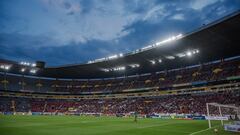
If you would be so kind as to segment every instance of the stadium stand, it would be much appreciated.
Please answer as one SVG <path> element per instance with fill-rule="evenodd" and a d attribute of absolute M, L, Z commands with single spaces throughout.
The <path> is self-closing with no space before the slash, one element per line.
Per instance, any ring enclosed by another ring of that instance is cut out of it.
<path fill-rule="evenodd" d="M 112 115 L 125 113 L 124 114 L 133 112 L 137 110 L 143 115 L 148 115 L 156 113 L 198 114 L 199 115 L 206 114 L 206 103 L 211 102 L 215 102 L 225 104 L 232 104 L 239 105 L 240 93 L 238 88 L 240 71 L 240 57 L 233 58 L 235 59 L 217 61 L 199 65 L 155 73 L 135 76 L 121 79 L 99 80 L 90 80 L 86 81 L 76 80 L 59 80 L 35 78 L 11 75 L 1 75 L 1 80 L 3 80 L 1 84 L 1 101 L 0 112 L 23 112 L 52 113 L 50 114 L 65 113 L 70 114 L 74 112 L 75 114 L 87 113 Z M 75 98 L 64 99 L 61 94 L 74 94 Z M 58 97 L 61 99 L 48 99 L 48 93 L 55 93 L 54 97 Z M 113 99 L 107 98 L 107 93 L 112 93 Z M 92 99 L 75 99 L 81 97 L 87 97 Z M 3 95 L 6 94 L 14 97 L 12 98 Z M 4 84 L 8 88 L 4 91 Z M 229 87 L 234 89 L 223 89 Z M 14 91 L 18 91 L 20 93 L 14 93 Z M 211 86 L 212 90 L 208 90 Z M 159 93 L 159 95 L 153 94 L 155 93 Z M 6 84 L 3 82 L 9 82 Z M 101 96 L 96 96 L 96 94 Z"/>
<path fill-rule="evenodd" d="M 105 92 L 120 92 L 126 90 L 132 89 L 147 88 L 153 88 L 163 90 L 169 89 L 167 90 L 173 89 L 177 87 L 182 87 L 187 86 L 195 82 L 213 82 L 213 81 L 221 83 L 222 80 L 225 80 L 229 77 L 236 76 L 240 76 L 240 68 L 239 61 L 240 57 L 231 60 L 225 61 L 217 61 L 210 63 L 192 66 L 193 67 L 188 67 L 166 71 L 159 72 L 140 75 L 136 75 L 128 77 L 120 78 L 116 78 L 93 80 L 90 79 L 86 81 L 76 80 L 56 80 L 52 79 L 32 78 L 27 77 L 10 75 L 6 75 L 4 80 L 4 75 L 0 74 L 2 82 L 0 87 L 3 91 L 6 84 L 7 90 L 18 91 L 46 92 L 60 92 L 78 94 L 78 93 Z M 7 84 L 3 83 L 4 81 L 8 82 Z"/>
<path fill-rule="evenodd" d="M 231 92 L 210 93 L 198 94 L 174 95 L 169 95 L 158 97 L 146 97 L 132 98 L 124 99 L 126 98 L 106 99 L 81 99 L 77 101 L 76 100 L 52 99 L 39 99 L 31 98 L 33 99 L 19 97 L 15 98 L 8 98 L 10 97 L 1 98 L 0 112 L 33 112 L 42 113 L 46 112 L 54 114 L 59 113 L 64 113 L 69 114 L 73 113 L 80 114 L 87 114 L 85 113 L 94 114 L 100 114 L 100 113 L 108 115 L 123 114 L 128 114 L 137 110 L 143 115 L 150 115 L 156 113 L 169 113 L 186 114 L 190 114 L 201 115 L 206 114 L 206 103 L 211 102 L 215 102 L 225 104 L 232 104 L 239 105 L 239 100 L 240 94 L 239 92 L 229 91 Z"/>

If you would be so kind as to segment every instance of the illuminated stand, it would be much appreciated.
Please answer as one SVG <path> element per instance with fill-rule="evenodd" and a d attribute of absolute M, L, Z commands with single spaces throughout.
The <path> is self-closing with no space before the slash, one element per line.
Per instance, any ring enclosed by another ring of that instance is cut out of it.
<path fill-rule="evenodd" d="M 227 129 L 231 129 L 233 127 L 236 129 L 240 129 L 240 125 L 235 124 L 240 122 L 234 122 L 234 124 L 224 124 L 224 121 L 228 121 L 229 119 L 230 118 L 235 117 L 234 119 L 238 119 L 236 117 L 239 117 L 240 108 L 233 105 L 226 105 L 215 103 L 208 103 L 206 104 L 207 112 L 207 116 L 206 118 L 208 121 L 209 128 L 212 128 L 212 125 L 211 120 L 219 120 L 221 121 L 221 125 L 224 126 L 225 130 L 231 131 Z M 235 111 L 235 115 L 228 112 L 228 114 L 224 114 L 223 116 L 223 109 L 224 109 L 231 110 L 229 109 L 233 110 L 234 113 Z M 215 112 L 219 112 L 217 113 L 218 115 L 214 114 L 216 115 L 211 115 L 210 112 L 211 112 L 210 107 L 212 107 L 216 108 L 215 111 Z"/>
<path fill-rule="evenodd" d="M 4 79 L 1 83 L 5 84 L 4 85 L 4 90 L 7 90 L 7 84 L 9 83 L 6 76 L 8 71 L 11 67 L 11 65 L 0 65 L 0 69 L 4 71 Z"/>

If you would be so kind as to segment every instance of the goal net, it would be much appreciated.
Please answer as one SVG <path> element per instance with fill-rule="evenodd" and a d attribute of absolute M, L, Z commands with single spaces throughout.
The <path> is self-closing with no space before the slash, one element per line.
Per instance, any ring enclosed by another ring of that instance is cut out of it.
<path fill-rule="evenodd" d="M 215 127 L 218 126 L 224 126 L 226 124 L 230 124 L 234 122 L 235 121 L 239 121 L 240 113 L 240 109 L 234 105 L 227 105 L 215 103 L 208 103 L 206 104 L 207 114 L 206 119 L 208 120 L 208 124 L 209 128 Z"/>

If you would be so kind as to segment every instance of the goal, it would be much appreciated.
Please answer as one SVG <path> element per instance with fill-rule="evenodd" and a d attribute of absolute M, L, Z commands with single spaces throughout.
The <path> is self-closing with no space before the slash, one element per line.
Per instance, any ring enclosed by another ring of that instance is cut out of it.
<path fill-rule="evenodd" d="M 214 121 L 214 123 L 216 123 L 215 121 L 222 121 L 219 124 L 223 125 L 222 126 L 226 123 L 228 123 L 232 121 L 237 120 L 235 121 L 239 120 L 239 118 L 240 108 L 235 106 L 236 105 L 227 105 L 216 103 L 206 103 L 207 114 L 206 118 L 208 121 L 208 125 L 210 129 L 211 127 L 212 129 L 213 125 L 212 121 Z"/>

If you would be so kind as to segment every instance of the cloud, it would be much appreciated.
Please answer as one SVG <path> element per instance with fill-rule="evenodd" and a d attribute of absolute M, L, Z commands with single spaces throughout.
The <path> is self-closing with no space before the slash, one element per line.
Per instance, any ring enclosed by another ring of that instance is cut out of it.
<path fill-rule="evenodd" d="M 134 22 L 139 16 L 135 14 L 128 13 L 128 11 L 124 10 L 125 3 L 120 1 L 107 1 L 103 2 L 99 1 L 93 1 L 89 2 L 72 0 L 67 2 L 63 0 L 44 0 L 44 4 L 51 12 L 55 12 L 54 18 L 50 18 L 55 24 L 51 29 L 54 34 L 54 38 L 63 42 L 64 45 L 70 42 L 80 42 L 84 43 L 90 40 L 113 40 L 122 36 L 128 35 L 130 31 L 123 31 L 124 26 L 128 25 Z M 66 16 L 58 14 L 65 13 Z M 55 22 L 54 20 L 60 20 L 59 22 Z M 90 8 L 86 10 L 85 6 Z"/>
<path fill-rule="evenodd" d="M 90 60 L 107 56 L 118 53 L 125 53 L 156 42 L 177 34 L 191 31 L 199 27 L 204 23 L 206 24 L 226 15 L 240 8 L 239 0 L 226 1 L 220 0 L 202 0 L 182 1 L 154 0 L 150 1 L 134 0 L 106 0 L 102 1 L 98 0 L 46 0 L 24 1 L 14 0 L 10 1 L 6 0 L 1 0 L 0 5 L 0 58 L 9 58 L 15 60 L 32 60 L 30 61 L 41 60 L 45 61 L 50 65 L 55 65 L 84 62 Z"/>
<path fill-rule="evenodd" d="M 11 21 L 1 22 L 6 27 L 6 31 L 0 31 L 0 32 L 5 33 L 9 33 L 9 30 L 13 32 L 17 32 L 23 35 L 35 35 L 39 36 L 43 35 L 57 41 L 60 44 L 52 44 L 55 46 L 60 46 L 68 44 L 73 42 L 75 43 L 84 44 L 89 41 L 93 40 L 97 40 L 110 41 L 118 39 L 127 35 L 131 33 L 135 29 L 128 30 L 124 30 L 125 27 L 130 25 L 138 21 L 147 21 L 151 23 L 157 23 L 164 19 L 166 16 L 170 15 L 170 12 L 166 10 L 166 4 L 157 4 L 153 2 L 132 1 L 132 6 L 129 6 L 129 1 L 120 1 L 110 0 L 102 2 L 103 1 L 94 1 L 90 0 L 86 2 L 87 1 L 69 0 L 68 1 L 62 0 L 40 0 L 42 2 L 34 4 L 30 2 L 33 6 L 30 8 L 24 7 L 24 4 L 17 10 L 6 8 L 8 9 L 2 12 L 7 13 L 10 11 L 15 14 L 18 14 L 18 19 L 14 17 Z M 17 20 L 26 20 L 21 23 L 16 24 Z M 30 11 L 26 12 L 26 9 Z"/>
<path fill-rule="evenodd" d="M 180 21 L 185 20 L 184 14 L 176 14 L 171 17 L 170 18 L 170 19 L 177 20 L 182 20 Z"/>
<path fill-rule="evenodd" d="M 217 2 L 219 0 L 194 0 L 194 1 L 190 3 L 190 7 L 195 10 L 202 10 L 204 8 Z"/>
<path fill-rule="evenodd" d="M 164 6 L 160 5 L 158 6 L 156 6 L 147 12 L 148 13 L 144 16 L 143 20 L 147 20 L 154 17 L 157 17 L 158 14 L 163 14 Z"/>
<path fill-rule="evenodd" d="M 66 45 L 56 46 L 55 46 L 51 44 L 56 44 L 56 42 L 46 37 L 35 36 L 31 36 L 18 34 L 0 34 L 0 47 L 1 45 L 0 54 L 0 58 L 12 59 L 20 61 L 27 60 L 32 61 L 41 60 L 45 61 L 50 65 L 56 65 L 70 63 L 80 63 L 85 62 L 91 59 L 95 59 L 99 57 L 104 57 L 104 56 L 113 54 L 118 52 L 118 48 L 114 46 L 112 46 L 111 42 L 102 41 L 98 40 L 92 40 L 90 41 L 86 44 L 79 45 L 78 43 L 73 42 Z M 101 46 L 106 46 L 104 47 Z"/>
<path fill-rule="evenodd" d="M 69 14 L 72 15 L 76 13 L 81 12 L 81 6 L 79 1 L 73 0 L 67 0 L 69 1 L 61 0 L 42 0 L 42 2 L 44 5 L 45 6 L 50 10 L 51 9 L 57 10 L 61 12 L 65 12 L 68 16 Z"/>

